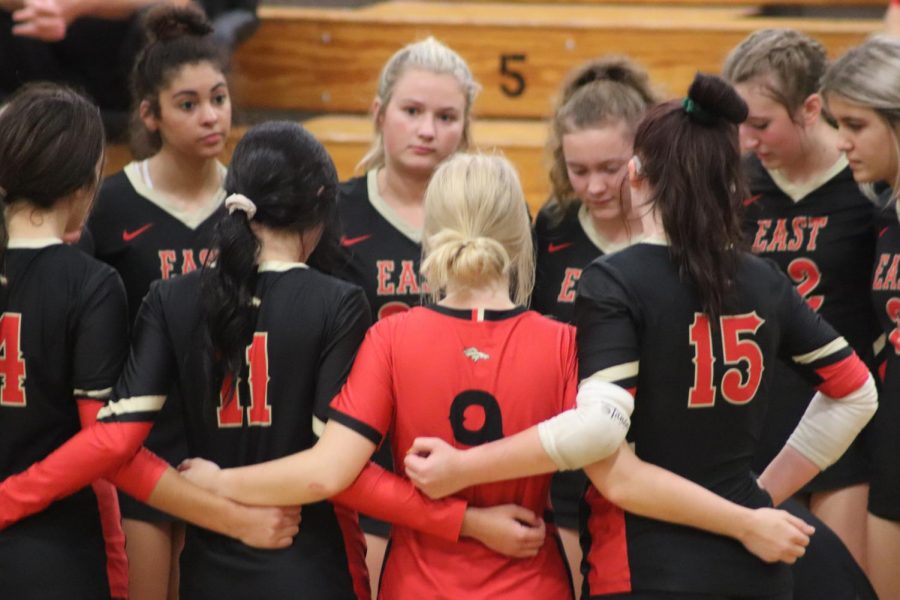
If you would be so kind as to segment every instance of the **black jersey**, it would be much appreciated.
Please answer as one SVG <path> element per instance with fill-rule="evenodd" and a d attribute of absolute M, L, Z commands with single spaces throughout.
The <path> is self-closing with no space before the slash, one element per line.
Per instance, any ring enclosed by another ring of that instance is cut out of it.
<path fill-rule="evenodd" d="M 576 288 L 582 269 L 599 256 L 620 250 L 624 246 L 611 243 L 603 238 L 594 228 L 587 210 L 579 203 L 572 204 L 563 216 L 561 221 L 556 222 L 556 214 L 559 209 L 557 204 L 551 201 L 539 211 L 534 227 L 536 251 L 536 274 L 534 290 L 532 297 L 532 309 L 567 323 L 572 323 L 574 319 L 574 305 Z"/>
<path fill-rule="evenodd" d="M 770 505 L 770 498 L 756 484 L 749 468 L 770 398 L 781 400 L 772 394 L 775 358 L 787 361 L 813 385 L 832 397 L 841 397 L 861 386 L 868 374 L 843 338 L 803 302 L 787 278 L 772 264 L 748 254 L 739 257 L 733 306 L 714 325 L 702 311 L 695 290 L 681 281 L 667 246 L 641 243 L 593 262 L 581 275 L 576 303 L 576 317 L 580 379 L 591 377 L 618 384 L 636 395 L 629 440 L 640 458 L 681 475 L 734 502 L 753 508 Z M 624 513 L 591 489 L 587 498 L 587 535 L 582 538 L 588 569 L 585 579 L 589 597 L 635 590 L 758 596 L 790 592 L 790 568 L 783 564 L 764 564 L 732 539 Z"/>
<path fill-rule="evenodd" d="M 801 296 L 841 334 L 867 363 L 871 364 L 873 341 L 877 334 L 875 318 L 868 300 L 869 276 L 875 245 L 874 206 L 860 191 L 844 158 L 818 180 L 800 190 L 767 171 L 754 156 L 747 161 L 751 195 L 745 202 L 744 231 L 754 253 L 773 260 L 792 280 Z M 780 450 L 800 419 L 815 390 L 786 365 L 777 365 L 776 389 L 782 400 L 768 417 L 754 467 L 761 471 Z M 863 481 L 868 478 L 866 462 L 859 444 L 855 444 L 841 460 L 813 483 L 810 489 L 829 489 Z"/>
<path fill-rule="evenodd" d="M 342 233 L 340 242 L 343 252 L 336 275 L 363 288 L 375 320 L 403 311 L 420 304 L 423 291 L 419 276 L 421 253 L 421 232 L 403 222 L 381 197 L 378 190 L 376 170 L 370 170 L 366 176 L 354 178 L 340 185 L 337 204 Z"/>
<path fill-rule="evenodd" d="M 87 241 L 92 243 L 94 256 L 115 268 L 122 278 L 127 293 L 130 319 L 132 323 L 152 282 L 191 272 L 202 266 L 208 255 L 208 242 L 216 222 L 223 213 L 224 190 L 220 190 L 208 203 L 187 211 L 168 200 L 149 186 L 144 172 L 147 162 L 131 162 L 123 170 L 104 181 L 86 227 L 88 231 Z M 171 464 L 177 464 L 188 456 L 180 413 L 181 399 L 174 393 L 144 444 Z M 167 520 L 168 516 L 136 502 L 126 495 L 120 494 L 123 517 L 148 521 Z M 218 166 L 224 179 L 224 166 Z"/>
<path fill-rule="evenodd" d="M 202 266 L 208 255 L 208 242 L 213 227 L 223 212 L 224 190 L 220 191 L 210 202 L 189 211 L 177 206 L 149 187 L 142 174 L 141 162 L 134 162 L 103 182 L 94 208 L 87 223 L 94 256 L 114 267 L 122 278 L 128 295 L 129 309 L 132 321 L 136 315 L 142 300 L 153 281 L 191 272 Z M 224 177 L 224 168 L 219 166 Z"/>
<path fill-rule="evenodd" d="M 120 279 L 111 268 L 56 240 L 12 240 L 6 258 L 7 286 L 0 292 L 5 298 L 5 309 L 0 319 L 0 376 L 0 479 L 26 470 L 33 463 L 41 460 L 81 429 L 75 398 L 107 399 L 118 376 L 127 350 L 127 316 L 125 296 Z M 109 596 L 106 574 L 106 558 L 96 496 L 89 486 L 0 532 L 0 598 L 101 598 Z"/>
<path fill-rule="evenodd" d="M 244 370 L 236 386 L 237 396 L 230 400 L 220 391 L 229 387 L 225 381 L 208 390 L 201 357 L 200 272 L 153 284 L 137 318 L 131 354 L 115 391 L 117 409 L 101 414 L 101 419 L 152 418 L 175 379 L 180 397 L 192 399 L 183 405 L 189 451 L 226 467 L 249 465 L 301 451 L 315 444 L 315 432 L 326 420 L 329 403 L 348 374 L 354 355 L 371 320 L 364 296 L 358 288 L 296 263 L 264 263 L 260 268 L 255 295 L 260 301 L 254 336 L 247 349 Z M 184 598 L 294 598 L 300 595 L 309 599 L 355 598 L 353 574 L 348 565 L 361 557 L 362 548 L 343 534 L 359 530 L 327 501 L 303 506 L 303 527 L 290 548 L 282 550 L 255 550 L 228 538 L 194 527 L 189 527 L 182 559 L 181 589 Z"/>
<path fill-rule="evenodd" d="M 869 438 L 872 454 L 872 475 L 869 502 L 869 511 L 883 518 L 900 521 L 900 437 L 900 343 L 900 224 L 892 204 L 884 210 L 876 251 L 876 258 L 871 284 L 871 296 L 883 334 L 877 343 L 880 376 L 882 381 L 879 406 L 871 425 Z"/>

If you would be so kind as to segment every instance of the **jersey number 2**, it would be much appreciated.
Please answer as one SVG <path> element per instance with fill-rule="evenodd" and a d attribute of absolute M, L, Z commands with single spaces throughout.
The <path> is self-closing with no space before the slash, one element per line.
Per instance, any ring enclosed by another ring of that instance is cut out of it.
<path fill-rule="evenodd" d="M 21 350 L 20 342 L 21 324 L 21 313 L 4 313 L 0 318 L 0 376 L 2 376 L 2 385 L 0 385 L 0 406 L 25 407 L 26 403 L 25 387 L 26 365 Z"/>
<path fill-rule="evenodd" d="M 721 380 L 721 394 L 729 403 L 739 405 L 745 404 L 752 400 L 759 388 L 763 370 L 763 358 L 761 349 L 752 338 L 764 321 L 753 311 L 745 315 L 725 316 L 720 317 L 720 329 L 722 341 L 722 358 L 725 365 L 735 365 L 726 370 Z M 716 358 L 713 351 L 711 326 L 708 317 L 701 313 L 695 313 L 694 321 L 689 330 L 690 343 L 694 348 L 694 384 L 689 391 L 688 408 L 712 407 L 715 403 L 716 389 L 714 382 L 714 365 Z M 744 363 L 745 369 L 744 374 L 738 367 L 739 363 Z"/>
<path fill-rule="evenodd" d="M 265 332 L 254 333 L 253 341 L 246 351 L 246 361 L 249 373 L 248 380 L 249 402 L 242 398 L 240 392 L 240 380 L 236 385 L 231 385 L 230 377 L 226 377 L 219 395 L 220 403 L 217 409 L 218 428 L 242 427 L 244 420 L 244 413 L 246 408 L 248 425 L 253 426 L 270 426 L 272 422 L 272 411 L 267 398 L 269 375 L 268 369 L 267 336 Z"/>

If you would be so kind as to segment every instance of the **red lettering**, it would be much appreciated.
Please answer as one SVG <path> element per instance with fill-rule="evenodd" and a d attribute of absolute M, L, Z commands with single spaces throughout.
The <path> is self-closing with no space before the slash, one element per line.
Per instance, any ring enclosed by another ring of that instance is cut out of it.
<path fill-rule="evenodd" d="M 752 246 L 752 251 L 755 253 L 762 253 L 766 251 L 765 237 L 773 221 L 766 219 L 758 220 L 758 230 Z"/>
<path fill-rule="evenodd" d="M 396 290 L 396 295 L 411 294 L 418 294 L 419 290 L 415 268 L 414 261 L 404 259 L 401 263 L 401 272 Z"/>
<path fill-rule="evenodd" d="M 786 219 L 778 219 L 770 242 L 767 249 L 769 252 L 776 251 L 784 251 L 787 247 L 787 234 Z"/>
<path fill-rule="evenodd" d="M 897 289 L 898 284 L 897 280 L 898 272 L 898 262 L 900 262 L 900 255 L 895 255 L 885 276 L 885 288 L 889 289 L 893 291 Z"/>
<path fill-rule="evenodd" d="M 582 269 L 570 268 L 566 268 L 557 301 L 563 303 L 572 303 L 575 299 L 575 287 L 580 277 Z"/>
<path fill-rule="evenodd" d="M 876 267 L 874 276 L 872 290 L 881 290 L 883 287 L 883 271 L 891 257 L 891 254 L 881 254 Z"/>
<path fill-rule="evenodd" d="M 792 222 L 793 239 L 788 244 L 787 250 L 792 251 L 796 251 L 800 249 L 802 245 L 804 236 L 804 229 L 807 225 L 807 221 L 806 217 L 795 217 Z"/>
<path fill-rule="evenodd" d="M 159 250 L 158 255 L 160 260 L 161 274 L 161 279 L 166 280 L 170 278 L 174 270 L 174 266 L 178 256 L 174 250 Z"/>
<path fill-rule="evenodd" d="M 395 263 L 391 260 L 380 260 L 376 262 L 377 274 L 377 282 L 378 284 L 376 292 L 377 295 L 394 295 L 395 291 L 395 286 L 390 281 L 391 274 L 395 268 Z"/>
<path fill-rule="evenodd" d="M 194 259 L 193 249 L 183 249 L 182 254 L 183 256 L 181 273 L 184 274 L 197 270 L 197 265 Z"/>
<path fill-rule="evenodd" d="M 820 230 L 827 226 L 828 220 L 828 216 L 821 216 L 810 218 L 811 228 L 812 229 L 807 246 L 807 251 L 812 251 L 816 250 L 816 243 Z"/>

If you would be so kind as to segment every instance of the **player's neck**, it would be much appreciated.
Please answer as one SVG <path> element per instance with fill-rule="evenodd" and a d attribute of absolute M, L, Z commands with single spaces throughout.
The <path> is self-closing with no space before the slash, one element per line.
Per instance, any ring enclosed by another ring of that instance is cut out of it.
<path fill-rule="evenodd" d="M 221 176 L 216 158 L 202 158 L 183 154 L 168 146 L 164 147 L 148 161 L 149 173 L 152 179 L 153 188 L 170 197 L 184 203 L 202 203 L 216 194 L 222 185 Z"/>
<path fill-rule="evenodd" d="M 806 150 L 795 164 L 786 165 L 780 169 L 781 174 L 790 182 L 796 184 L 803 184 L 816 178 L 836 164 L 842 152 L 838 149 L 838 133 L 821 119 L 810 127 L 807 137 Z"/>
<path fill-rule="evenodd" d="M 468 310 L 479 308 L 493 310 L 508 310 L 516 306 L 510 297 L 508 278 L 496 281 L 491 285 L 487 285 L 477 288 L 463 288 L 452 285 L 447 286 L 446 295 L 438 304 L 447 308 Z"/>
<path fill-rule="evenodd" d="M 7 208 L 5 214 L 9 239 L 26 239 L 63 238 L 69 218 L 69 211 L 58 204 L 54 209 L 48 210 L 37 206 L 27 201 L 20 201 Z"/>
<path fill-rule="evenodd" d="M 379 192 L 384 202 L 392 208 L 402 220 L 417 229 L 422 230 L 424 223 L 424 196 L 430 177 L 419 177 L 406 173 L 402 173 L 389 165 L 378 170 L 377 181 Z"/>
<path fill-rule="evenodd" d="M 260 249 L 257 262 L 306 262 L 309 256 L 315 248 L 321 236 L 321 228 L 316 228 L 300 233 L 290 230 L 277 230 L 251 222 L 251 228 L 260 243 Z"/>

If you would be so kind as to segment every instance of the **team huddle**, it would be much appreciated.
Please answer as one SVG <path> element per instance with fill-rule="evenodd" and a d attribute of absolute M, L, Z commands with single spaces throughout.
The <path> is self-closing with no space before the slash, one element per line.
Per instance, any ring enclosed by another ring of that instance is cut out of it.
<path fill-rule="evenodd" d="M 327 150 L 299 124 L 276 120 L 249 128 L 225 168 L 218 160 L 232 127 L 226 63 L 201 12 L 168 6 L 148 13 L 147 42 L 132 70 L 135 135 L 143 149 L 123 171 L 101 181 L 105 138 L 98 108 L 74 90 L 50 84 L 24 86 L 0 111 L 0 198 L 4 202 L 0 327 L 0 598 L 20 599 L 378 598 L 679 600 L 900 599 L 900 209 L 900 41 L 878 36 L 829 63 L 820 43 L 794 30 L 758 30 L 730 52 L 720 76 L 697 74 L 685 98 L 663 101 L 640 66 L 625 57 L 602 57 L 574 69 L 560 89 L 548 136 L 552 195 L 533 218 L 514 167 L 503 156 L 469 153 L 471 116 L 478 86 L 463 58 L 433 38 L 405 45 L 384 66 L 373 106 L 375 138 L 357 177 L 341 183 Z"/>

